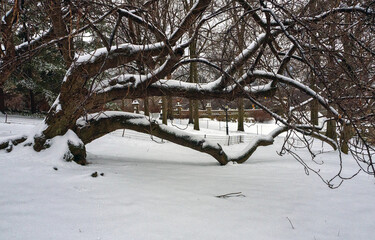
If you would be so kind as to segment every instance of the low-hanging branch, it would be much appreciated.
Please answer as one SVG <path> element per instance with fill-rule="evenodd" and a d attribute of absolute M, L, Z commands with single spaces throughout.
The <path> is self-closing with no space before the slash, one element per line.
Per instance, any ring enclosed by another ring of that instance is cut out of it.
<path fill-rule="evenodd" d="M 75 131 L 84 144 L 86 144 L 110 132 L 120 129 L 128 129 L 143 133 L 149 134 L 186 147 L 208 154 L 215 158 L 221 165 L 225 165 L 230 161 L 241 163 L 246 162 L 259 146 L 267 146 L 273 144 L 275 138 L 280 134 L 288 130 L 288 127 L 279 127 L 267 135 L 265 136 L 254 136 L 253 140 L 239 153 L 225 152 L 221 146 L 217 143 L 212 142 L 202 137 L 162 124 L 143 115 L 123 112 L 109 111 L 89 115 L 84 118 L 78 119 Z"/>

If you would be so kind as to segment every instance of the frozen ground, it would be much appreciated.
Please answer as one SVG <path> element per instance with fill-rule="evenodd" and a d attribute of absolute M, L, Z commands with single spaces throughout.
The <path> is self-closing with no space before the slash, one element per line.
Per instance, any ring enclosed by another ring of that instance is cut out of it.
<path fill-rule="evenodd" d="M 97 140 L 87 146 L 91 164 L 85 167 L 55 159 L 61 149 L 57 146 L 38 154 L 26 148 L 20 148 L 10 154 L 0 151 L 0 239 L 39 239 L 88 239 L 92 240 L 105 239 L 289 239 L 373 239 L 375 227 L 375 179 L 362 174 L 350 181 L 345 182 L 339 189 L 329 190 L 315 174 L 306 175 L 302 166 L 290 156 L 279 157 L 276 153 L 283 139 L 277 139 L 275 146 L 260 148 L 246 164 L 238 165 L 218 166 L 212 157 L 169 143 L 159 144 L 152 141 L 123 138 L 113 134 Z M 4 118 L 0 116 L 0 136 L 10 136 L 31 130 L 41 120 L 16 117 L 10 118 L 10 124 L 4 124 Z M 335 153 L 331 152 L 319 157 L 325 164 L 321 171 L 325 177 L 332 176 L 337 171 Z M 347 156 L 344 160 L 346 174 L 355 172 L 356 167 Z M 240 191 L 244 196 L 223 199 L 214 196 Z M 242 145 L 226 147 L 236 152 Z M 94 172 L 105 174 L 96 178 L 89 176 Z M 308 156 L 302 149 L 300 155 Z"/>

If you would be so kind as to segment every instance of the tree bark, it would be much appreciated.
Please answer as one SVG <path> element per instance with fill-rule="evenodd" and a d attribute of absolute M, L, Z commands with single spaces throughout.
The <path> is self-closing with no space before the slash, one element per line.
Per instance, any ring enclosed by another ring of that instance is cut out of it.
<path fill-rule="evenodd" d="M 238 52 L 240 53 L 244 50 L 245 46 L 245 36 L 244 38 L 245 32 L 245 21 L 247 20 L 243 19 L 242 22 L 239 18 L 238 13 L 235 7 L 236 5 L 235 1 L 232 2 L 233 10 L 233 15 L 235 22 L 239 22 L 236 26 L 237 38 L 236 40 L 238 44 Z M 237 101 L 238 114 L 237 119 L 237 131 L 244 131 L 244 99 L 240 96 Z M 239 70 L 237 75 L 240 77 L 242 76 L 244 72 L 244 68 L 242 66 Z M 246 19 L 246 16 L 242 16 L 245 17 Z"/>
<path fill-rule="evenodd" d="M 36 107 L 35 98 L 33 90 L 30 89 L 29 91 L 30 99 L 30 110 L 32 114 L 36 113 Z"/>
<path fill-rule="evenodd" d="M 173 120 L 174 119 L 173 110 L 173 105 L 172 96 L 167 96 L 168 108 L 167 112 L 168 118 L 169 120 Z"/>
<path fill-rule="evenodd" d="M 318 101 L 314 99 L 314 100 L 311 101 L 310 106 L 310 120 L 311 124 L 317 126 L 319 123 L 319 119 L 318 121 L 319 115 L 318 117 L 319 106 Z M 311 78 L 310 83 L 310 88 L 314 90 L 315 92 L 318 89 L 316 85 L 317 84 L 316 77 L 312 72 L 310 75 Z M 309 9 L 311 13 L 313 13 L 317 10 L 318 6 L 318 2 L 316 1 L 312 1 L 306 6 L 309 6 L 310 9 Z M 313 60 L 315 64 L 320 64 L 320 57 L 313 56 Z M 313 39 L 313 43 L 316 44 L 318 44 L 317 43 L 316 39 Z"/>
<path fill-rule="evenodd" d="M 192 107 L 192 115 L 194 126 L 194 130 L 200 130 L 199 127 L 199 103 L 197 100 L 193 100 L 191 105 Z M 192 83 L 198 83 L 198 76 L 197 63 L 193 62 L 190 65 L 190 75 L 189 75 L 191 84 Z M 190 54 L 190 58 L 193 59 L 197 57 L 197 52 L 196 54 L 197 47 L 196 45 L 197 43 L 195 38 L 191 43 L 189 47 Z"/>
<path fill-rule="evenodd" d="M 327 122 L 327 126 L 326 135 L 327 137 L 332 139 L 335 140 L 337 139 L 336 128 L 336 121 L 334 120 L 330 120 Z"/>
<path fill-rule="evenodd" d="M 238 126 L 237 131 L 244 131 L 244 99 L 242 98 L 238 98 Z"/>
<path fill-rule="evenodd" d="M 327 129 L 326 136 L 336 141 L 337 141 L 337 126 L 336 119 L 332 119 L 327 122 Z M 332 70 L 336 68 L 335 67 L 334 57 L 329 55 L 327 60 L 328 62 L 327 64 L 329 73 L 328 75 L 330 79 L 331 80 L 332 80 L 338 77 L 333 72 Z M 336 44 L 335 43 L 335 39 L 331 38 L 333 39 L 330 39 L 329 43 L 332 49 L 335 49 Z M 330 2 L 331 7 L 333 7 L 337 6 L 339 2 L 338 0 L 335 0 Z M 332 24 L 331 24 L 328 30 L 332 32 L 333 31 L 335 26 Z M 328 116 L 333 116 L 330 114 L 328 114 Z"/>
<path fill-rule="evenodd" d="M 194 124 L 194 130 L 198 130 L 198 131 L 200 130 L 199 123 L 199 101 L 197 100 L 193 100 L 193 108 Z"/>
<path fill-rule="evenodd" d="M 66 25 L 64 20 L 63 17 L 62 9 L 61 0 L 57 0 L 59 1 L 51 1 L 49 5 L 47 7 L 47 12 L 48 12 L 51 19 L 51 21 L 53 25 L 53 29 L 56 36 L 59 37 L 67 36 L 69 34 L 67 25 Z M 70 66 L 73 61 L 74 57 L 74 51 L 73 37 L 63 38 L 58 44 L 59 48 L 65 62 L 67 68 Z"/>
<path fill-rule="evenodd" d="M 349 60 L 351 60 L 351 56 L 353 52 L 353 48 L 354 46 L 350 44 L 350 40 L 348 35 L 344 34 L 343 36 L 342 34 L 341 41 L 343 42 L 344 54 L 345 59 L 347 59 L 347 70 L 350 75 L 352 79 L 356 79 L 356 77 L 352 67 L 350 66 L 356 66 L 354 65 L 356 64 Z M 355 135 L 353 127 L 349 124 L 345 124 L 344 122 L 340 138 L 341 151 L 346 154 L 350 153 L 349 152 L 349 140 Z M 345 22 L 349 25 L 352 21 L 350 15 L 346 16 L 345 17 Z"/>
<path fill-rule="evenodd" d="M 5 113 L 5 95 L 2 87 L 0 87 L 0 113 L 1 111 L 4 115 Z"/>
<path fill-rule="evenodd" d="M 316 100 L 312 100 L 310 104 L 310 120 L 311 124 L 316 126 L 319 125 L 318 113 L 319 105 L 318 101 Z M 311 85 L 312 89 L 313 89 L 314 85 Z"/>
<path fill-rule="evenodd" d="M 344 124 L 343 129 L 341 133 L 340 140 L 341 152 L 348 154 L 349 152 L 349 141 L 354 135 L 354 131 L 352 127 L 353 126 L 347 125 L 349 124 Z"/>
<path fill-rule="evenodd" d="M 166 125 L 167 125 L 168 119 L 168 103 L 167 98 L 168 97 L 164 96 L 162 98 L 162 123 Z"/>
<path fill-rule="evenodd" d="M 189 119 L 188 124 L 194 124 L 193 105 L 193 100 L 190 100 L 189 98 Z"/>
<path fill-rule="evenodd" d="M 150 116 L 149 107 L 149 99 L 150 98 L 146 97 L 143 99 L 144 103 L 144 113 L 146 116 Z"/>

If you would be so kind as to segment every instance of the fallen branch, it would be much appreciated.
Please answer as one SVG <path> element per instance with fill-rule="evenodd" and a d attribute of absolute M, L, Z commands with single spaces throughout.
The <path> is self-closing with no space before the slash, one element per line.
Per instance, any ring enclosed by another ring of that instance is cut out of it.
<path fill-rule="evenodd" d="M 230 193 L 222 195 L 214 196 L 218 198 L 222 198 L 226 199 L 224 198 L 235 197 L 247 197 L 241 193 L 243 192 L 237 192 L 233 193 Z"/>
<path fill-rule="evenodd" d="M 290 219 L 288 218 L 290 217 L 286 217 L 290 224 L 293 230 L 295 229 Z"/>

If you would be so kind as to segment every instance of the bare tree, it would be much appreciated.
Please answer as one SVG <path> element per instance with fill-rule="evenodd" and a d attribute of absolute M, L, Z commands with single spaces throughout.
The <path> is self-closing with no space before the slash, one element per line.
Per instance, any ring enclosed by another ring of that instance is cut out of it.
<path fill-rule="evenodd" d="M 81 164 L 86 164 L 85 144 L 112 131 L 125 128 L 151 134 L 211 155 L 221 164 L 226 164 L 230 161 L 241 163 L 247 160 L 258 147 L 272 144 L 275 137 L 283 132 L 296 133 L 302 139 L 312 137 L 328 143 L 335 149 L 340 149 L 344 143 L 357 161 L 362 170 L 374 176 L 373 154 L 374 124 L 374 31 L 373 27 L 375 12 L 371 1 L 362 1 L 357 4 L 346 1 L 339 1 L 334 5 L 324 4 L 311 8 L 318 1 L 249 1 L 241 0 L 214 2 L 207 0 L 196 0 L 184 15 L 184 6 L 174 1 L 130 1 L 118 6 L 115 1 L 95 1 L 95 14 L 92 13 L 91 1 L 84 1 L 88 5 L 73 0 L 53 3 L 41 1 L 50 29 L 25 44 L 29 54 L 41 46 L 57 43 L 63 58 L 69 67 L 63 80 L 60 93 L 44 121 L 45 127 L 32 138 L 24 136 L 1 141 L 0 148 L 11 151 L 15 144 L 31 145 L 37 151 L 47 148 L 52 138 L 59 135 L 67 135 L 69 150 L 65 157 Z M 230 101 L 240 98 L 246 98 L 272 116 L 281 126 L 268 135 L 255 137 L 245 150 L 238 154 L 224 151 L 221 146 L 165 125 L 161 125 L 145 116 L 131 113 L 102 111 L 104 104 L 121 99 L 145 98 L 149 96 L 185 97 L 191 100 L 214 99 L 224 99 Z M 21 8 L 18 0 L 5 5 L 12 8 L 4 15 L 1 30 L 2 34 L 1 76 L 9 75 L 5 66 L 18 61 L 17 47 L 11 37 L 18 27 L 12 27 Z M 168 79 L 176 70 L 192 63 L 211 69 L 206 83 L 189 82 L 181 79 Z M 231 12 L 235 7 L 244 28 L 241 43 L 243 51 L 233 57 L 231 43 L 223 40 L 239 21 L 233 23 Z M 78 50 L 74 38 L 78 33 L 93 32 L 96 43 L 102 46 L 85 53 L 82 49 Z M 313 101 L 318 103 L 325 118 L 322 126 L 305 120 L 306 106 Z M 327 121 L 335 121 L 339 138 L 323 134 Z M 197 43 L 196 47 L 202 53 L 198 56 L 190 57 L 186 54 L 191 43 Z M 294 153 L 287 139 L 282 152 Z M 282 112 L 273 109 L 275 104 L 282 107 Z M 313 170 L 302 159 L 305 168 Z M 314 79 L 314 86 L 310 88 L 312 75 Z M 101 23 L 107 31 L 100 30 Z M 308 139 L 305 147 L 310 148 Z M 339 172 L 336 177 L 342 178 Z M 204 48 L 200 49 L 200 42 Z"/>

